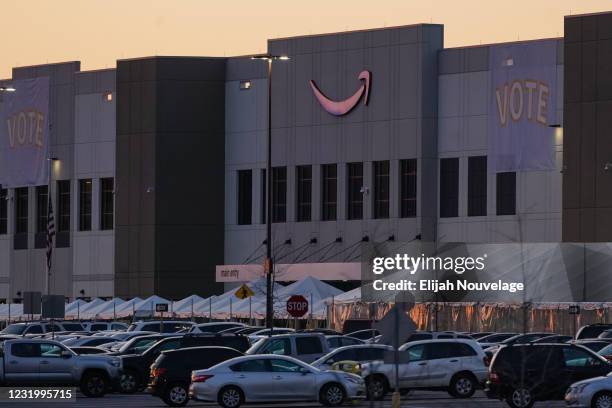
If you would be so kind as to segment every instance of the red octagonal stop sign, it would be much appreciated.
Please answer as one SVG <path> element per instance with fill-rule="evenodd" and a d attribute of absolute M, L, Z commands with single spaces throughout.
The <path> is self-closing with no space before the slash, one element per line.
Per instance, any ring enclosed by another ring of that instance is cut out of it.
<path fill-rule="evenodd" d="M 292 295 L 288 300 L 286 306 L 287 312 L 293 317 L 299 318 L 305 315 L 308 311 L 309 305 L 307 300 L 304 296 L 300 295 Z"/>

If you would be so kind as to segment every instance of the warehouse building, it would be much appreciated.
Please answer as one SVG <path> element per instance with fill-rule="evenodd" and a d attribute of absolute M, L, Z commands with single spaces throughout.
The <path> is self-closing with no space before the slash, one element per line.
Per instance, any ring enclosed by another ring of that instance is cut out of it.
<path fill-rule="evenodd" d="M 273 239 L 278 281 L 309 274 L 339 283 L 355 280 L 361 242 L 593 242 L 612 242 L 612 140 L 609 135 L 612 109 L 612 12 L 565 18 L 565 37 L 444 49 L 444 26 L 427 24 L 269 40 L 268 52 L 292 58 L 274 62 L 272 83 Z M 155 293 L 168 298 L 215 294 L 228 286 L 261 275 L 264 252 L 268 82 L 265 62 L 248 58 L 152 57 L 117 61 L 117 69 L 81 72 L 78 62 L 14 68 L 12 78 L 0 81 L 5 86 L 30 78 L 49 77 L 49 158 L 52 198 L 57 231 L 49 290 L 70 297 L 146 296 Z M 26 290 L 45 290 L 48 185 L 11 186 L 5 182 L 0 201 L 0 299 L 18 300 Z M 0 112 L 10 95 L 3 91 L 0 95 Z"/>

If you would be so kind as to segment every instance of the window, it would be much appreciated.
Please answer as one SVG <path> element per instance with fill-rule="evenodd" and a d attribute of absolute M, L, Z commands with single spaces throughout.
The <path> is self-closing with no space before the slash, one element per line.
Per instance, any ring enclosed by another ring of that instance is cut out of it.
<path fill-rule="evenodd" d="M 566 368 L 567 367 L 590 367 L 600 365 L 603 363 L 598 359 L 593 355 L 584 350 L 574 347 L 563 347 L 563 355 Z"/>
<path fill-rule="evenodd" d="M 107 324 L 92 324 L 90 328 L 90 331 L 98 331 L 107 330 Z"/>
<path fill-rule="evenodd" d="M 297 178 L 296 182 L 297 194 L 297 222 L 310 221 L 311 219 L 312 184 L 312 166 L 308 165 L 296 166 L 296 174 Z"/>
<path fill-rule="evenodd" d="M 516 172 L 505 172 L 503 173 L 497 173 L 497 190 L 496 194 L 497 200 L 496 207 L 497 205 L 497 215 L 514 215 L 516 212 Z"/>
<path fill-rule="evenodd" d="M 252 196 L 252 170 L 239 170 L 237 175 L 238 177 L 238 225 L 251 225 Z"/>
<path fill-rule="evenodd" d="M 41 352 L 40 345 L 39 343 L 16 343 L 11 345 L 11 351 L 10 349 L 11 354 L 17 357 L 39 357 Z"/>
<path fill-rule="evenodd" d="M 417 163 L 416 159 L 406 159 L 400 161 L 400 217 L 405 218 L 412 217 L 416 217 L 417 201 Z"/>
<path fill-rule="evenodd" d="M 326 164 L 321 166 L 322 173 L 321 177 L 322 195 L 321 193 L 322 201 L 322 205 L 321 212 L 323 221 L 336 220 L 337 216 L 337 164 Z"/>
<path fill-rule="evenodd" d="M 425 360 L 426 358 L 426 354 L 425 352 L 426 348 L 426 344 L 419 344 L 421 345 L 416 345 L 409 348 L 406 351 L 408 355 L 409 359 L 410 362 L 414 361 L 418 361 Z"/>
<path fill-rule="evenodd" d="M 323 353 L 323 350 L 321 342 L 318 337 L 297 337 L 295 338 L 297 353 L 298 355 L 309 354 L 318 354 Z"/>
<path fill-rule="evenodd" d="M 47 343 L 40 344 L 41 357 L 48 358 L 57 358 L 61 357 L 61 354 L 63 350 L 61 347 L 55 344 Z"/>
<path fill-rule="evenodd" d="M 266 359 L 258 359 L 256 360 L 249 360 L 236 364 L 235 364 L 230 367 L 232 371 L 241 372 L 265 372 L 269 371 L 267 361 Z"/>
<path fill-rule="evenodd" d="M 281 372 L 294 373 L 298 373 L 304 370 L 303 367 L 293 362 L 284 360 L 276 359 L 271 359 L 270 362 L 272 372 Z"/>
<path fill-rule="evenodd" d="M 70 230 L 70 180 L 61 180 L 57 182 L 57 231 L 60 232 L 66 232 Z"/>
<path fill-rule="evenodd" d="M 327 338 L 327 342 L 330 349 L 334 349 L 339 347 L 341 346 L 340 341 L 340 337 L 330 337 L 332 338 Z"/>
<path fill-rule="evenodd" d="M 458 195 L 459 173 L 459 159 L 457 158 L 440 159 L 440 216 L 441 218 L 458 216 Z"/>
<path fill-rule="evenodd" d="M 0 189 L 0 235 L 7 234 L 8 228 L 8 204 L 7 199 L 8 195 L 7 193 L 7 189 Z"/>
<path fill-rule="evenodd" d="M 486 216 L 487 212 L 487 156 L 468 157 L 468 216 Z"/>
<path fill-rule="evenodd" d="M 260 354 L 266 354 L 287 355 L 291 355 L 291 343 L 289 339 L 273 339 L 268 342 L 261 350 Z"/>
<path fill-rule="evenodd" d="M 16 234 L 26 234 L 28 231 L 28 187 L 15 188 L 15 230 Z"/>
<path fill-rule="evenodd" d="M 374 199 L 374 219 L 380 219 L 389 218 L 389 174 L 390 166 L 389 161 L 373 161 Z"/>
<path fill-rule="evenodd" d="M 363 182 L 363 163 L 347 163 L 347 173 L 348 181 L 347 179 L 348 193 L 348 205 L 347 218 L 350 220 L 359 219 L 363 219 L 363 196 L 362 192 Z"/>
<path fill-rule="evenodd" d="M 48 224 L 48 186 L 36 186 L 36 233 L 47 233 Z"/>
<path fill-rule="evenodd" d="M 262 169 L 260 175 L 260 184 L 261 188 L 260 201 L 260 209 L 261 207 L 260 215 L 260 219 L 262 224 L 266 224 L 267 202 L 267 192 L 266 188 L 267 182 L 266 169 Z"/>
<path fill-rule="evenodd" d="M 381 348 L 356 348 L 357 356 L 356 361 L 364 361 L 383 360 L 384 358 L 385 349 Z"/>
<path fill-rule="evenodd" d="M 79 231 L 91 231 L 92 194 L 92 179 L 83 179 L 79 181 Z"/>
<path fill-rule="evenodd" d="M 112 230 L 114 227 L 114 178 L 102 178 L 100 181 L 100 230 Z"/>
<path fill-rule="evenodd" d="M 324 362 L 327 364 L 332 364 L 339 361 L 353 361 L 357 360 L 357 349 L 353 348 L 351 348 L 340 351 L 333 355 Z"/>
<path fill-rule="evenodd" d="M 286 167 L 274 167 L 272 170 L 272 192 L 273 196 L 272 203 L 272 222 L 286 222 L 286 216 L 287 182 L 287 171 Z"/>

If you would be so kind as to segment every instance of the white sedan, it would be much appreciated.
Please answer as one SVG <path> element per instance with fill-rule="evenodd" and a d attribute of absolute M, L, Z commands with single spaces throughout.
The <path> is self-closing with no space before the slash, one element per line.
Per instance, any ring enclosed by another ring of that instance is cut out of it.
<path fill-rule="evenodd" d="M 268 402 L 299 402 L 316 401 L 328 406 L 341 406 L 344 401 L 365 397 L 365 384 L 361 377 L 353 374 L 335 371 L 322 371 L 291 357 L 278 355 L 253 355 L 234 358 L 207 369 L 193 371 L 189 393 L 192 399 L 209 402 L 217 402 L 222 408 L 237 408 L 243 404 Z"/>
<path fill-rule="evenodd" d="M 568 389 L 565 398 L 568 407 L 577 408 L 612 408 L 612 372 L 604 377 L 597 377 L 577 382 L 571 385 Z"/>

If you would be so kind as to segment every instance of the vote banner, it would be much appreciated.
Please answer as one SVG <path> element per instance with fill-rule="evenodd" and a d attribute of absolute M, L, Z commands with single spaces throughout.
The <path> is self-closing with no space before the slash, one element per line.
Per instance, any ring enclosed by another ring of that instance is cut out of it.
<path fill-rule="evenodd" d="M 557 43 L 554 39 L 535 43 L 494 46 L 490 47 L 491 92 L 488 125 L 488 155 L 489 171 L 494 172 L 547 170 L 555 168 L 554 155 L 554 130 L 549 125 L 557 124 L 556 113 L 556 57 Z"/>
<path fill-rule="evenodd" d="M 49 155 L 49 77 L 40 77 L 33 79 L 16 80 L 11 82 L 11 86 L 15 88 L 14 92 L 5 92 L 1 95 L 0 110 L 0 183 L 4 187 L 20 187 L 42 185 L 48 184 L 49 172 L 47 159 Z"/>

